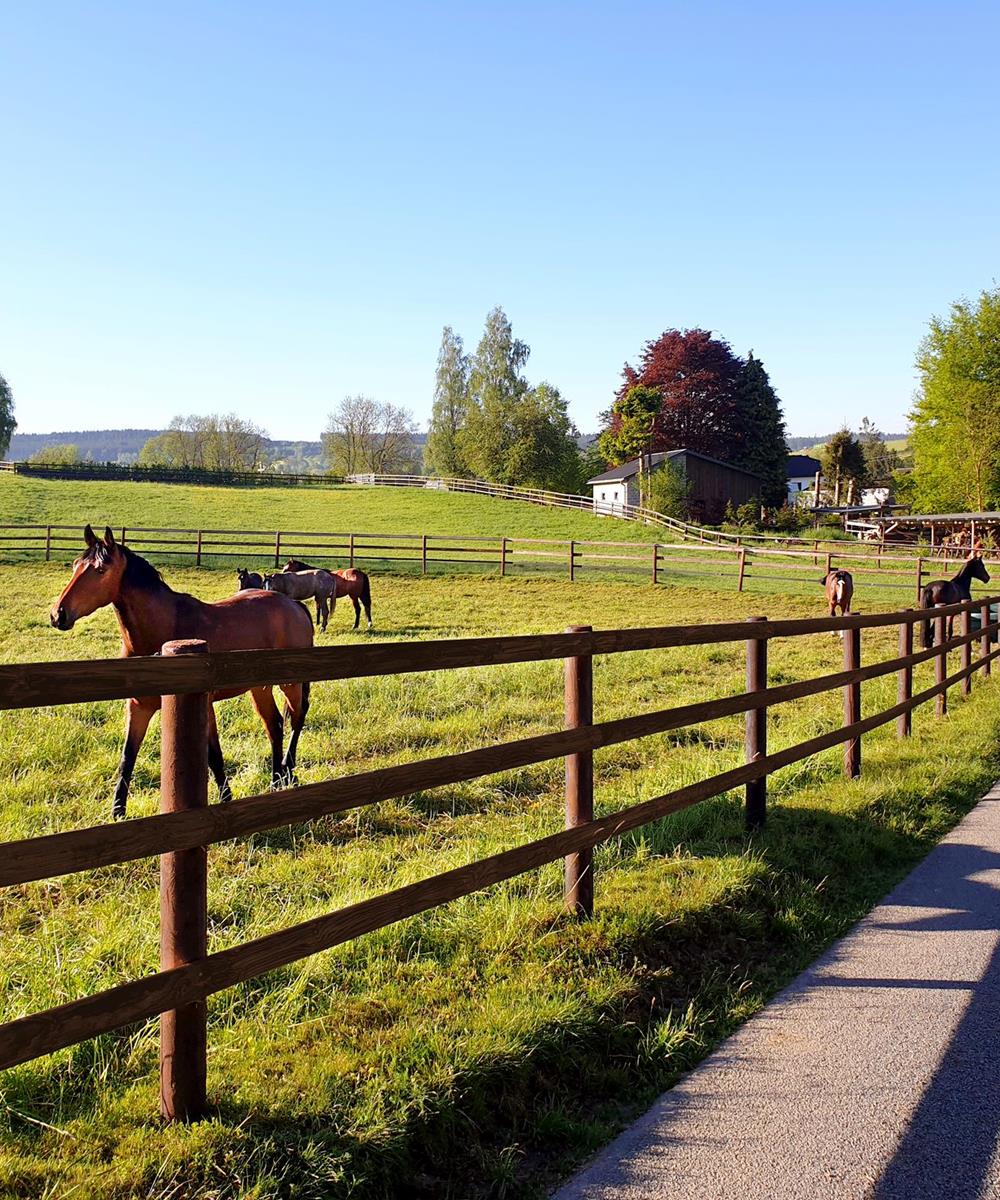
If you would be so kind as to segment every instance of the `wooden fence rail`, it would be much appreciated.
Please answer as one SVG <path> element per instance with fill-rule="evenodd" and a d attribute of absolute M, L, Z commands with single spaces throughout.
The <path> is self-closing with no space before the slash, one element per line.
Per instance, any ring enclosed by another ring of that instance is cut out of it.
<path fill-rule="evenodd" d="M 919 602 L 921 588 L 928 579 L 949 574 L 962 560 L 939 562 L 918 557 L 879 558 L 852 546 L 838 551 L 781 549 L 715 544 L 602 541 L 491 536 L 276 530 L 167 528 L 117 525 L 116 538 L 136 551 L 162 559 L 186 560 L 198 566 L 225 561 L 270 569 L 279 568 L 284 558 L 299 557 L 327 567 L 352 566 L 427 573 L 437 569 L 498 572 L 503 577 L 516 573 L 557 574 L 575 580 L 581 572 L 601 572 L 660 584 L 696 577 L 728 582 L 739 592 L 756 583 L 801 583 L 813 588 L 830 568 L 843 566 L 857 576 L 857 582 L 910 593 Z M 72 525 L 0 525 L 0 555 L 38 554 L 48 560 L 73 558 L 81 548 L 81 523 Z M 987 560 L 994 569 L 1000 568 L 1000 560 Z"/>
<path fill-rule="evenodd" d="M 222 989 L 559 859 L 566 860 L 565 904 L 581 917 L 594 911 L 594 848 L 612 838 L 734 788 L 745 788 L 748 826 L 758 829 L 766 819 L 766 779 L 778 769 L 843 744 L 847 776 L 860 774 L 862 735 L 892 720 L 906 737 L 912 710 L 934 698 L 941 705 L 952 686 L 966 692 L 976 671 L 987 673 L 1000 650 L 991 648 L 1000 624 L 989 616 L 996 596 L 939 608 L 805 620 L 754 620 L 716 624 L 598 631 L 578 626 L 560 634 L 447 640 L 291 651 L 253 651 L 211 654 L 204 643 L 166 643 L 161 656 L 108 661 L 0 666 L 0 710 L 156 694 L 162 695 L 161 815 L 0 844 L 0 885 L 12 885 L 161 854 L 161 970 L 152 975 L 0 1025 L 0 1068 L 16 1065 L 139 1020 L 161 1015 L 161 1111 L 169 1119 L 194 1119 L 206 1111 L 206 999 Z M 208 693 L 231 686 L 446 670 L 565 659 L 565 729 L 505 743 L 390 767 L 212 807 L 206 806 Z M 210 954 L 205 903 L 207 847 L 213 843 L 560 757 L 566 759 L 566 826 L 565 830 L 229 949 Z M 746 764 L 598 818 L 593 816 L 593 750 L 618 743 L 740 713 L 747 715 Z M 747 644 L 745 693 L 594 724 L 593 720 L 593 655 L 738 641 Z M 787 684 L 767 686 L 767 646 L 772 640 L 834 631 L 844 634 L 845 670 Z M 845 696 L 843 725 L 783 750 L 768 750 L 767 715 L 773 705 L 842 688 Z M 899 676 L 899 702 L 884 711 L 861 717 L 861 683 L 894 673 Z M 899 626 L 901 654 L 861 666 L 862 630 Z M 936 645 L 912 652 L 912 628 L 929 618 L 937 629 Z M 912 694 L 913 667 L 931 660 L 936 683 Z M 962 667 L 949 677 L 946 656 L 960 650 Z M 946 640 L 946 625 L 957 616 L 963 632 Z M 970 628 L 974 610 L 983 627 Z"/>

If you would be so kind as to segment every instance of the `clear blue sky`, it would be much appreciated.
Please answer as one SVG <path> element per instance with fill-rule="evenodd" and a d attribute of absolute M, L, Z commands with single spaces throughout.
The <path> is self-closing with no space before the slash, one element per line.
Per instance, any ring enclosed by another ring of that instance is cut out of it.
<path fill-rule="evenodd" d="M 500 303 L 532 350 L 527 376 L 559 385 L 581 430 L 591 430 L 612 397 L 622 364 L 666 327 L 704 326 L 762 357 L 783 399 L 790 433 L 822 432 L 870 414 L 883 428 L 901 428 L 914 386 L 913 356 L 929 315 L 998 281 L 1000 264 L 1000 7 L 993 3 L 424 3 L 6 4 L 0 42 L 0 369 L 14 388 L 21 431 L 163 425 L 176 413 L 238 410 L 280 437 L 316 438 L 333 401 L 360 390 L 429 415 L 440 328 L 449 323 L 474 346 L 488 308 Z"/>

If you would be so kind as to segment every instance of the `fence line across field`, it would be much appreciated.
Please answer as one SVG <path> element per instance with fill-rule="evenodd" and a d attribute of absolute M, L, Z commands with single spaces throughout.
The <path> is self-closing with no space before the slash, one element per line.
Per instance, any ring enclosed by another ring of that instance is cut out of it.
<path fill-rule="evenodd" d="M 731 579 L 740 592 L 751 582 L 818 582 L 817 568 L 824 574 L 841 565 L 862 579 L 883 588 L 910 591 L 918 601 L 924 581 L 962 564 L 919 557 L 875 557 L 853 549 L 838 551 L 777 549 L 682 542 L 597 541 L 494 535 L 176 528 L 119 525 L 113 530 L 120 541 L 143 553 L 190 560 L 198 567 L 217 560 L 240 560 L 241 565 L 260 565 L 261 558 L 276 569 L 289 557 L 315 558 L 317 565 L 401 567 L 419 569 L 424 574 L 441 567 L 498 570 L 501 577 L 517 571 L 545 571 L 576 578 L 578 572 L 600 570 L 663 582 L 672 578 L 703 577 L 709 567 L 714 578 Z M 0 544 L 6 552 L 39 553 L 47 560 L 69 558 L 80 549 L 80 524 L 0 524 Z M 1000 560 L 987 559 L 995 569 Z"/>
<path fill-rule="evenodd" d="M 948 606 L 843 617 L 608 630 L 574 627 L 562 634 L 440 640 L 289 651 L 248 651 L 211 654 L 204 642 L 166 643 L 161 656 L 90 662 L 32 663 L 0 667 L 0 710 L 156 694 L 162 695 L 161 815 L 0 844 L 0 884 L 11 885 L 161 854 L 161 969 L 158 973 L 0 1025 L 0 1067 L 10 1067 L 139 1020 L 161 1014 L 161 1108 L 167 1119 L 193 1119 L 206 1113 L 207 997 L 227 987 L 562 858 L 566 861 L 565 907 L 580 918 L 593 914 L 594 848 L 608 840 L 733 788 L 745 788 L 747 823 L 751 831 L 765 823 L 767 777 L 781 768 L 842 744 L 846 776 L 860 775 L 862 735 L 895 719 L 898 737 L 910 735 L 912 711 L 933 699 L 938 717 L 945 715 L 949 688 L 970 692 L 974 673 L 988 675 L 1000 649 L 990 648 L 1000 627 L 990 611 L 998 596 Z M 207 719 L 210 692 L 235 685 L 328 680 L 552 660 L 564 658 L 565 722 L 563 730 L 207 807 Z M 220 952 L 208 952 L 207 901 L 207 845 L 559 757 L 566 759 L 566 829 Z M 746 721 L 745 764 L 596 819 L 593 814 L 594 749 L 741 713 Z M 593 719 L 593 655 L 744 641 L 748 682 L 744 693 L 594 724 Z M 844 670 L 775 687 L 767 683 L 767 646 L 775 638 L 798 638 L 833 631 L 844 635 Z M 837 690 L 844 692 L 843 725 L 776 752 L 767 747 L 768 710 L 776 704 Z M 861 685 L 890 673 L 898 676 L 898 702 L 877 713 L 861 717 Z M 898 627 L 900 655 L 862 666 L 862 631 Z M 935 626 L 934 646 L 914 653 L 912 628 L 927 619 Z M 933 661 L 935 684 L 913 693 L 913 667 Z M 949 676 L 946 656 L 958 649 L 961 667 Z M 947 623 L 957 617 L 961 632 L 947 637 Z"/>

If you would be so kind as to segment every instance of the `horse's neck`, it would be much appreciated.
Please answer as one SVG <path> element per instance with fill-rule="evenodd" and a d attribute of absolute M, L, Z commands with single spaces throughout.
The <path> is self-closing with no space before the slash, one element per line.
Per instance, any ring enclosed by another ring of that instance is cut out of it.
<path fill-rule="evenodd" d="M 136 588 L 123 584 L 114 608 L 120 629 L 124 656 L 158 654 L 164 642 L 176 637 L 177 609 L 180 596 L 165 585 L 157 588 Z"/>
<path fill-rule="evenodd" d="M 966 562 L 953 579 L 953 583 L 957 585 L 967 593 L 971 593 L 972 568 L 973 566 L 972 562 Z"/>

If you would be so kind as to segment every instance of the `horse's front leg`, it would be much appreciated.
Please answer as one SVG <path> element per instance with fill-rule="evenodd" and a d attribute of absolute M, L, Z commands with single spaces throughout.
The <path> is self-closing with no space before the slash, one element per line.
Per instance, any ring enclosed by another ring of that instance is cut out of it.
<path fill-rule="evenodd" d="M 149 726 L 151 720 L 159 705 L 159 699 L 144 698 L 126 700 L 125 717 L 125 739 L 120 762 L 118 781 L 113 800 L 112 813 L 113 819 L 123 819 L 126 814 L 127 799 L 137 755 Z"/>
<path fill-rule="evenodd" d="M 208 730 L 208 760 L 209 766 L 218 788 L 220 803 L 229 803 L 232 798 L 231 788 L 226 773 L 224 759 L 221 748 L 214 705 L 210 703 L 209 707 Z"/>

